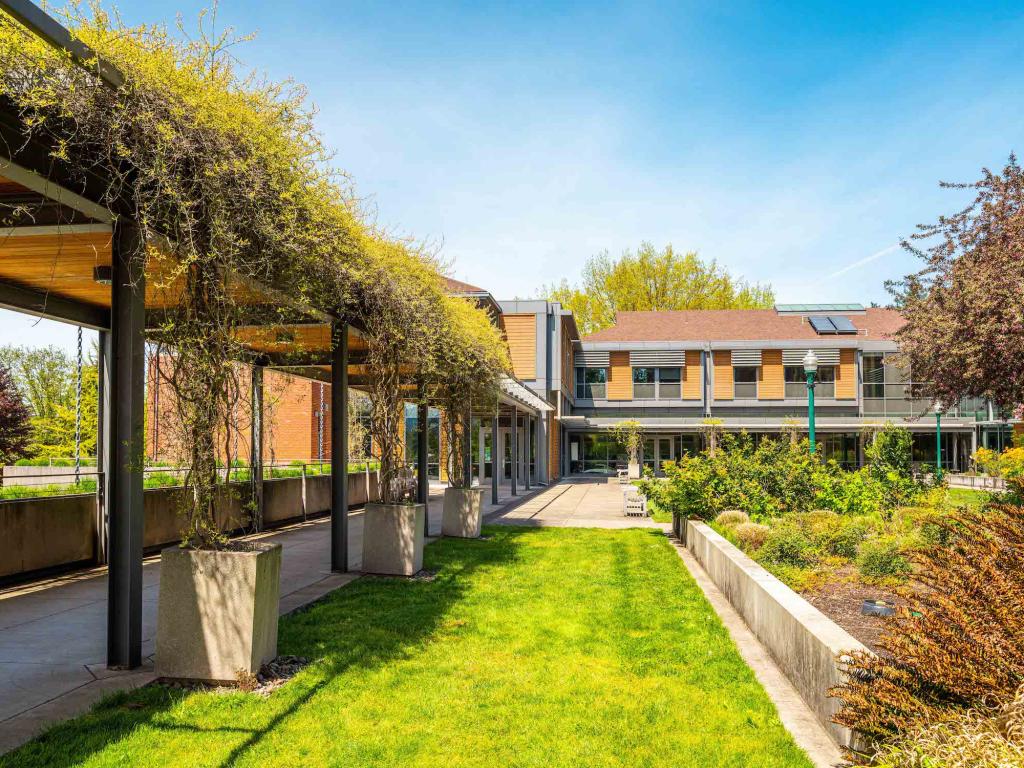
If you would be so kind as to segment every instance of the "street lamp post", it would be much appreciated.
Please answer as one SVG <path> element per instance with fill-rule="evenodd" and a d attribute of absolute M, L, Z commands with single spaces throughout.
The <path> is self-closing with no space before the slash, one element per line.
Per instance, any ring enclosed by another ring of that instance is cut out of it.
<path fill-rule="evenodd" d="M 936 460 L 935 464 L 936 468 L 936 481 L 941 481 L 942 477 L 941 444 L 941 418 L 943 407 L 941 402 L 936 401 L 933 407 L 936 420 Z"/>
<path fill-rule="evenodd" d="M 816 450 L 814 397 L 815 379 L 818 366 L 818 359 L 813 350 L 809 350 L 803 359 L 803 364 L 806 377 L 806 384 L 808 392 L 808 403 L 809 447 L 812 455 Z"/>

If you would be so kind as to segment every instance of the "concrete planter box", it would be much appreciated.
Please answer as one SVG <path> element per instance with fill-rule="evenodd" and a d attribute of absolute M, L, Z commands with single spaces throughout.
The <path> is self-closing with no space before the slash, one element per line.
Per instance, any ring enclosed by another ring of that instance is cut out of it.
<path fill-rule="evenodd" d="M 641 477 L 641 473 L 640 464 L 636 462 L 630 462 L 627 469 L 628 479 L 638 479 Z"/>
<path fill-rule="evenodd" d="M 262 665 L 276 657 L 282 548 L 279 544 L 253 543 L 250 549 L 231 551 L 206 551 L 172 548 L 162 551 L 156 646 L 156 675 L 167 678 L 225 682 L 236 682 L 239 672 L 256 673 Z"/>
<path fill-rule="evenodd" d="M 424 542 L 424 527 L 426 508 L 421 504 L 414 505 L 370 503 L 365 506 L 363 525 L 363 555 L 362 570 L 367 573 L 389 575 L 412 576 L 422 569 Z"/>
<path fill-rule="evenodd" d="M 472 538 L 478 538 L 481 533 L 483 500 L 485 491 L 481 488 L 472 488 L 468 489 L 450 487 L 445 489 L 442 522 L 442 535 L 451 537 Z"/>
<path fill-rule="evenodd" d="M 691 520 L 685 522 L 685 544 L 767 650 L 810 708 L 838 745 L 857 749 L 864 746 L 858 734 L 833 722 L 832 717 L 841 707 L 839 700 L 828 696 L 828 690 L 845 679 L 838 660 L 855 651 L 870 652 L 863 644 L 704 523 Z"/>

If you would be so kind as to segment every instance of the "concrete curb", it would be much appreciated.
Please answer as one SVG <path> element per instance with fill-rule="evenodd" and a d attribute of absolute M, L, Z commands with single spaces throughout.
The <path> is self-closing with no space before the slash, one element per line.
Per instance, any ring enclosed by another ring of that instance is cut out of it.
<path fill-rule="evenodd" d="M 827 695 L 829 688 L 843 681 L 843 674 L 837 663 L 837 657 L 853 651 L 869 651 L 864 645 L 704 523 L 687 520 L 685 545 L 763 645 L 837 744 L 845 748 L 856 745 L 855 733 L 832 722 L 832 717 L 840 708 L 840 701 Z"/>

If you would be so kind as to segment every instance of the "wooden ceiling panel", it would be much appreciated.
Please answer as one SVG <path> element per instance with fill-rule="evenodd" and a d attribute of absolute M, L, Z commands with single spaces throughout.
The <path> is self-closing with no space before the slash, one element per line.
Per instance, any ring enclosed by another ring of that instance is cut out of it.
<path fill-rule="evenodd" d="M 110 286 L 94 282 L 93 269 L 97 266 L 109 266 L 111 262 L 111 245 L 109 232 L 73 234 L 26 236 L 7 235 L 0 240 L 0 279 L 59 296 L 97 306 L 110 307 Z"/>

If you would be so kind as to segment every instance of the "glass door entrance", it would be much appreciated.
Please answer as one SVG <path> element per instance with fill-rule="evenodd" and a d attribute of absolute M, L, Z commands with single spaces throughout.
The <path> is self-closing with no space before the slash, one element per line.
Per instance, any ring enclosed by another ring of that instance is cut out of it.
<path fill-rule="evenodd" d="M 653 436 L 644 439 L 642 461 L 645 469 L 649 469 L 656 474 L 660 474 L 662 470 L 662 462 L 675 458 L 674 441 L 671 436 Z"/>

